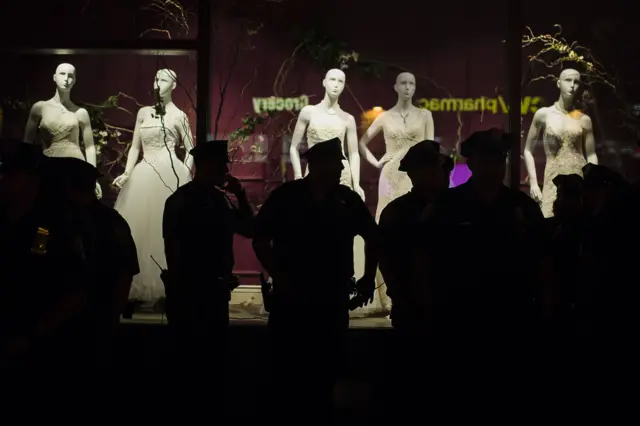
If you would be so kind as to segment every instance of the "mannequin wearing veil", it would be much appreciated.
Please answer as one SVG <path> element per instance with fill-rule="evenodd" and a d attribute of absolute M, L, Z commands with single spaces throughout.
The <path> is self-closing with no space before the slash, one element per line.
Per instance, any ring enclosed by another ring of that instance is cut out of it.
<path fill-rule="evenodd" d="M 166 269 L 162 224 L 165 201 L 179 187 L 191 181 L 192 157 L 188 154 L 193 146 L 191 129 L 187 116 L 173 103 L 172 93 L 176 86 L 177 78 L 175 71 L 163 69 L 156 73 L 154 87 L 156 105 L 141 108 L 138 113 L 132 141 L 124 173 L 113 181 L 113 185 L 121 189 L 114 207 L 128 222 L 136 245 L 140 269 L 140 273 L 134 277 L 129 298 L 135 302 L 154 303 L 165 297 L 164 285 L 160 277 L 161 270 L 158 266 Z M 176 156 L 175 147 L 183 142 L 187 153 L 184 163 Z M 142 160 L 138 162 L 141 148 L 143 155 Z"/>

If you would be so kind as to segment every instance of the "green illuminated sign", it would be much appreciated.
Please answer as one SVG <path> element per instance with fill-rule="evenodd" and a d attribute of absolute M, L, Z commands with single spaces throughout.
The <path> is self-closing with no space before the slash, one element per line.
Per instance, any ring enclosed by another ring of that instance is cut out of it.
<path fill-rule="evenodd" d="M 280 98 L 275 96 L 264 98 L 253 98 L 253 106 L 256 114 L 260 114 L 266 112 L 273 112 L 286 110 L 287 111 L 300 111 L 301 109 L 309 104 L 309 99 L 307 95 L 303 95 L 295 98 Z"/>
<path fill-rule="evenodd" d="M 503 97 L 499 96 L 495 98 L 483 97 L 476 98 L 437 98 L 421 99 L 417 101 L 417 106 L 435 112 L 443 111 L 448 112 L 490 112 L 493 114 L 508 114 L 508 107 Z M 537 96 L 533 97 L 529 96 L 524 96 L 521 101 L 521 114 L 525 115 L 536 112 L 543 101 L 541 97 Z"/>

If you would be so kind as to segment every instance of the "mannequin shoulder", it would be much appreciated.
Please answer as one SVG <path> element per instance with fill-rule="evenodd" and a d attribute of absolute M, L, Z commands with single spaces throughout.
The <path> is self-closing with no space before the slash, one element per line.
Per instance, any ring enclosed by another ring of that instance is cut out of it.
<path fill-rule="evenodd" d="M 546 120 L 549 114 L 550 108 L 548 107 L 541 107 L 535 112 L 533 117 L 532 120 L 533 123 L 544 123 Z"/>
<path fill-rule="evenodd" d="M 415 107 L 418 111 L 421 116 L 425 118 L 432 117 L 432 113 L 429 109 L 423 108 Z"/>
<path fill-rule="evenodd" d="M 315 109 L 316 109 L 314 105 L 307 105 L 302 108 L 299 113 L 298 117 L 300 118 L 309 119 L 315 111 Z"/>
<path fill-rule="evenodd" d="M 35 114 L 40 115 L 44 109 L 48 106 L 49 102 L 47 101 L 37 101 L 32 105 L 30 110 L 31 114 Z"/>
<path fill-rule="evenodd" d="M 583 127 L 588 128 L 592 128 L 592 121 L 590 117 L 586 114 L 582 114 L 580 118 L 580 122 L 582 123 Z"/>
<path fill-rule="evenodd" d="M 154 111 L 153 107 L 149 106 L 144 106 L 138 110 L 137 117 L 139 119 L 143 119 L 147 117 Z"/>

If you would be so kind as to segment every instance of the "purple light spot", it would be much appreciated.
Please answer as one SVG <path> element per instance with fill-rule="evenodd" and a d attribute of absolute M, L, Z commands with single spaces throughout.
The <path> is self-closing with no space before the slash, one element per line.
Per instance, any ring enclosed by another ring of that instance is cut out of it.
<path fill-rule="evenodd" d="M 456 164 L 451 174 L 450 179 L 450 188 L 456 187 L 468 181 L 472 174 L 466 164 Z"/>

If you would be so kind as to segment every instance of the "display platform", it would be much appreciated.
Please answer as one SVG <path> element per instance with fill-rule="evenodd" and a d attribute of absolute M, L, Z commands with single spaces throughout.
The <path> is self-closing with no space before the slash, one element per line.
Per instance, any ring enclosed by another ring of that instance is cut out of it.
<path fill-rule="evenodd" d="M 230 307 L 230 313 L 231 325 L 256 326 L 266 326 L 268 315 L 263 312 L 261 305 L 253 304 L 232 304 Z M 390 321 L 387 317 L 381 316 L 370 316 L 366 317 L 356 317 L 350 319 L 350 328 L 369 329 L 385 329 L 392 328 Z M 160 313 L 149 313 L 139 312 L 134 314 L 132 318 L 121 320 L 125 324 L 152 324 L 159 325 L 166 324 L 166 317 Z M 315 315 L 322 315 L 319 313 L 314 314 L 310 312 L 308 316 Z"/>

